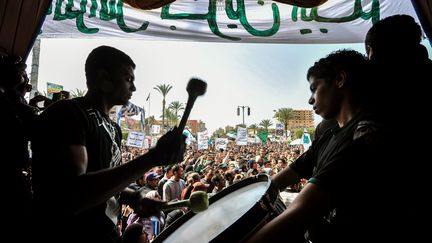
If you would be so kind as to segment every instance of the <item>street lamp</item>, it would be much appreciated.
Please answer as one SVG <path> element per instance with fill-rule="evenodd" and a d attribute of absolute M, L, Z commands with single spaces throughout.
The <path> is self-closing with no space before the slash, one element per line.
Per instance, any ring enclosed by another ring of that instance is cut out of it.
<path fill-rule="evenodd" d="M 245 125 L 244 118 L 244 109 L 247 108 L 247 115 L 250 116 L 250 107 L 248 106 L 238 106 L 237 109 L 237 114 L 239 117 L 240 113 L 240 108 L 242 108 L 243 123 L 241 124 Z"/>

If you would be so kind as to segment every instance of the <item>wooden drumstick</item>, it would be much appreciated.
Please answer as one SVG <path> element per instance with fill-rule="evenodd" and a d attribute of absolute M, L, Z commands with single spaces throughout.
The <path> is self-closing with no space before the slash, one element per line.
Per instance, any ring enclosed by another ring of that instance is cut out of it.
<path fill-rule="evenodd" d="M 198 213 L 204 211 L 208 208 L 209 204 L 208 196 L 206 192 L 200 191 L 195 191 L 197 192 L 193 192 L 188 200 L 184 200 L 173 202 L 171 202 L 161 206 L 160 207 L 159 209 L 164 211 L 168 210 L 179 209 L 177 208 L 187 207 L 191 209 L 194 213 Z"/>
<path fill-rule="evenodd" d="M 207 83 L 197 78 L 192 78 L 188 83 L 186 89 L 188 93 L 188 97 L 187 104 L 178 128 L 180 132 L 183 132 L 185 126 L 189 116 L 192 108 L 197 97 L 205 94 L 207 87 Z"/>

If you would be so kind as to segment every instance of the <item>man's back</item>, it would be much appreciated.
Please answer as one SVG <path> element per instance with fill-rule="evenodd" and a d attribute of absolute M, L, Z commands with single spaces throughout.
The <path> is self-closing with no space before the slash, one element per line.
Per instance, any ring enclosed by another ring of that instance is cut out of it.
<path fill-rule="evenodd" d="M 77 177 L 76 171 L 72 170 L 66 162 L 55 160 L 57 153 L 64 153 L 67 146 L 85 146 L 87 150 L 88 164 L 87 169 L 88 173 L 108 168 L 112 162 L 113 141 L 108 132 L 107 126 L 113 126 L 115 142 L 120 143 L 116 132 L 118 128 L 113 124 L 108 122 L 101 114 L 90 106 L 83 97 L 73 100 L 59 101 L 43 112 L 37 122 L 33 144 L 33 169 L 35 173 L 34 180 L 34 193 L 36 208 L 39 213 L 45 214 L 46 210 L 52 211 L 64 220 L 64 224 L 59 225 L 50 220 L 49 225 L 58 231 L 69 230 L 82 232 L 89 230 L 87 236 L 96 235 L 102 236 L 113 231 L 114 224 L 106 214 L 107 205 L 103 203 L 91 209 L 83 211 L 75 215 L 74 201 L 80 199 L 76 193 Z M 47 136 L 47 131 L 53 135 Z M 87 234 L 75 234 L 82 236 Z"/>

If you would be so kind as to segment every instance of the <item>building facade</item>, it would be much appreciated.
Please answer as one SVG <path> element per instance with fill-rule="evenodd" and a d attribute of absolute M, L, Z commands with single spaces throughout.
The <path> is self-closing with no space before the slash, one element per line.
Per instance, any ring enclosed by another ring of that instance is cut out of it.
<path fill-rule="evenodd" d="M 314 126 L 314 120 L 313 111 L 311 110 L 293 110 L 294 115 L 295 117 L 294 119 L 289 121 L 288 126 L 288 130 L 293 131 L 300 129 L 307 128 L 313 128 Z"/>
<path fill-rule="evenodd" d="M 205 123 L 200 120 L 188 120 L 186 124 L 187 127 L 189 127 L 190 132 L 194 133 L 192 134 L 197 134 L 197 132 L 201 132 L 205 130 L 206 130 L 206 128 Z"/>

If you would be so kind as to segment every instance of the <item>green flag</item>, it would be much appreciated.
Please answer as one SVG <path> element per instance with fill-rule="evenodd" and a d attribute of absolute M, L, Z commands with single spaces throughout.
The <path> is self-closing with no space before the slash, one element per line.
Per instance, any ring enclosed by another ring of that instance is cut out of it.
<path fill-rule="evenodd" d="M 257 135 L 260 139 L 262 142 L 262 143 L 266 143 L 268 136 L 268 132 L 264 131 L 261 132 L 257 134 L 259 135 Z"/>

